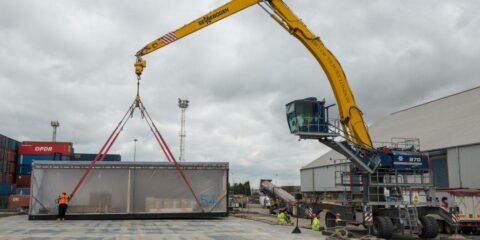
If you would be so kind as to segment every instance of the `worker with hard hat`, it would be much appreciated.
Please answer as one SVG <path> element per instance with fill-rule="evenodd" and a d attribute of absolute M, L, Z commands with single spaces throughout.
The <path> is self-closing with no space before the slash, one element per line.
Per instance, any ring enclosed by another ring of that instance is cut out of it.
<path fill-rule="evenodd" d="M 316 213 L 312 213 L 312 222 L 311 226 L 313 231 L 318 231 L 320 230 L 320 226 L 318 218 Z"/>
<path fill-rule="evenodd" d="M 342 223 L 341 214 L 339 213 L 336 214 L 335 222 L 336 226 L 341 226 L 343 222 Z"/>
<path fill-rule="evenodd" d="M 62 220 L 62 222 L 65 218 L 65 215 L 68 207 L 68 203 L 70 198 L 64 191 L 62 194 L 60 194 L 57 200 L 58 204 L 58 216 L 57 220 Z"/>

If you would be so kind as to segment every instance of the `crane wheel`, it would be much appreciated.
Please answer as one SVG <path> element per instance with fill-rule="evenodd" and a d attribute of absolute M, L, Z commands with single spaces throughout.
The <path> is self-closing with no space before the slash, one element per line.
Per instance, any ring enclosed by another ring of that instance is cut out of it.
<path fill-rule="evenodd" d="M 373 226 L 371 226 L 371 233 L 377 237 L 377 238 L 390 239 L 392 235 L 394 227 L 392 222 L 390 218 L 389 217 L 381 216 L 376 216 L 375 218 L 374 216 Z"/>
<path fill-rule="evenodd" d="M 419 218 L 422 225 L 422 229 L 420 235 L 419 233 L 419 237 L 423 239 L 436 238 L 438 234 L 439 230 L 439 228 L 436 219 L 432 217 L 428 216 L 424 216 Z"/>

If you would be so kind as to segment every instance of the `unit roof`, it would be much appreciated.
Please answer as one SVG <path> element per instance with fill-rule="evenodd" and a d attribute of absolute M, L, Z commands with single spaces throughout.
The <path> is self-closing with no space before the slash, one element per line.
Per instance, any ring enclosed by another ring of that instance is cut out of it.
<path fill-rule="evenodd" d="M 421 150 L 426 151 L 436 150 L 480 143 L 480 87 L 471 89 L 428 102 L 393 113 L 373 123 L 369 128 L 370 135 L 374 141 L 381 142 L 389 142 L 392 137 L 411 138 L 419 138 Z M 328 165 L 333 164 L 333 160 L 345 158 L 343 156 L 332 150 L 303 167 L 302 169 Z"/>

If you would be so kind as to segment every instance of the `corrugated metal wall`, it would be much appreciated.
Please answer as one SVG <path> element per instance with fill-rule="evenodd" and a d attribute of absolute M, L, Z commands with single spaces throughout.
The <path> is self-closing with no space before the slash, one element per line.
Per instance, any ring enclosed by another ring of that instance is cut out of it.
<path fill-rule="evenodd" d="M 301 172 L 301 192 L 313 192 L 314 190 L 313 185 L 314 181 L 313 174 L 313 169 L 302 169 Z"/>
<path fill-rule="evenodd" d="M 448 169 L 449 187 L 452 188 L 480 188 L 480 176 L 479 172 L 480 168 L 480 144 L 474 145 L 448 149 L 447 152 Z"/>
<path fill-rule="evenodd" d="M 342 187 L 335 187 L 335 165 L 330 165 L 308 169 L 301 169 L 301 192 L 313 192 L 334 191 L 342 191 L 345 189 Z"/>

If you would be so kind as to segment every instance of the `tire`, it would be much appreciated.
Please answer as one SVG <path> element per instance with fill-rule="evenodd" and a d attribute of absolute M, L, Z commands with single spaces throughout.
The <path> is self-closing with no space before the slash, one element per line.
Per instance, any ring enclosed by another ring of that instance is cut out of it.
<path fill-rule="evenodd" d="M 325 215 L 325 222 L 324 224 L 325 228 L 335 228 L 336 226 L 335 218 L 336 220 L 336 218 L 334 214 L 330 212 L 327 212 Z"/>
<path fill-rule="evenodd" d="M 371 233 L 375 235 L 375 236 L 379 238 L 390 239 L 392 235 L 394 227 L 392 222 L 390 218 L 383 216 L 376 216 L 378 217 L 374 217 L 373 225 L 371 229 Z"/>
<path fill-rule="evenodd" d="M 444 223 L 444 233 L 450 235 L 454 234 L 455 232 L 455 227 L 454 227 L 447 223 Z"/>
<path fill-rule="evenodd" d="M 419 237 L 423 239 L 433 238 L 437 237 L 439 231 L 439 227 L 436 220 L 432 217 L 428 216 L 419 217 L 422 224 L 422 228 Z"/>

